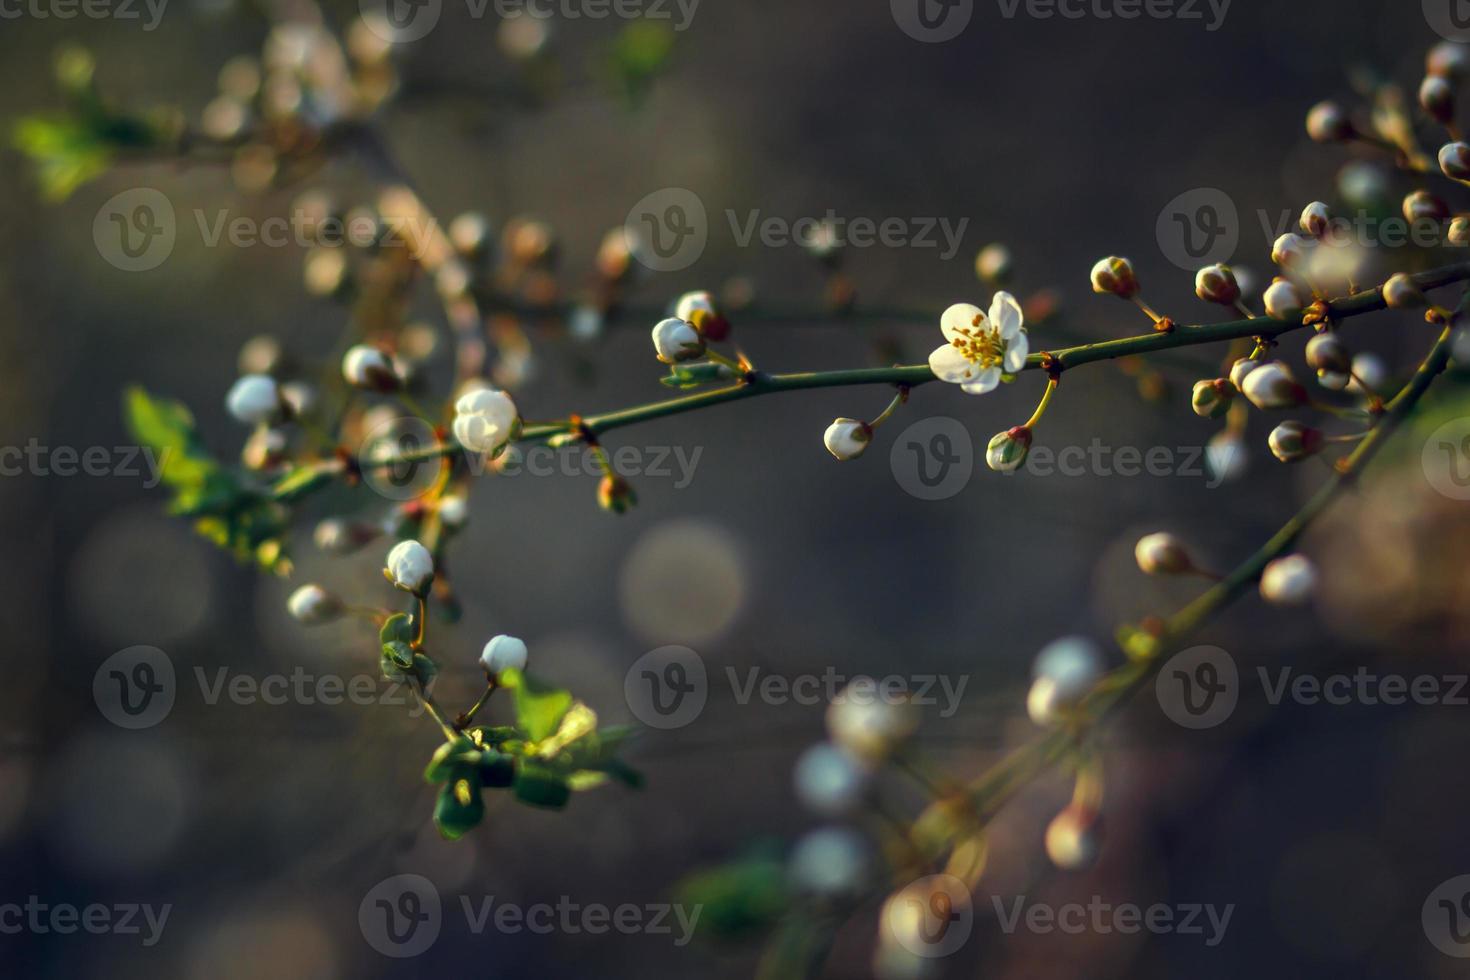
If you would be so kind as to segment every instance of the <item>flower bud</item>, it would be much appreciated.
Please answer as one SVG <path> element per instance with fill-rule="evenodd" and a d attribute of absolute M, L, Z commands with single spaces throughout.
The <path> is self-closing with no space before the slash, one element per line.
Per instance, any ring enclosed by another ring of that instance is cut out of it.
<path fill-rule="evenodd" d="M 236 419 L 247 424 L 256 425 L 264 424 L 279 417 L 282 411 L 282 401 L 277 383 L 270 377 L 260 373 L 239 378 L 232 386 L 226 396 L 226 408 Z"/>
<path fill-rule="evenodd" d="M 1006 473 L 1013 472 L 1025 463 L 1032 441 L 1032 432 L 1024 426 L 1016 426 L 992 437 L 987 446 L 986 457 L 987 465 L 996 472 Z"/>
<path fill-rule="evenodd" d="M 494 454 L 510 441 L 515 432 L 519 413 L 511 397 L 504 391 L 486 387 L 477 387 L 462 395 L 455 404 L 455 418 L 452 424 L 452 430 L 456 440 L 469 452 L 483 454 Z"/>
<path fill-rule="evenodd" d="M 1304 389 L 1295 381 L 1286 365 L 1279 361 L 1273 361 L 1262 365 L 1246 375 L 1241 391 L 1253 405 L 1262 410 L 1294 407 L 1303 404 L 1307 399 Z"/>
<path fill-rule="evenodd" d="M 1027 696 L 1027 711 L 1033 722 L 1040 726 L 1051 727 L 1059 724 L 1066 714 L 1077 706 L 1093 688 L 1104 672 L 1101 654 L 1090 640 L 1080 637 L 1066 637 L 1049 643 L 1038 655 L 1033 665 L 1033 682 Z"/>
<path fill-rule="evenodd" d="M 280 396 L 293 419 L 309 414 L 318 404 L 318 393 L 316 388 L 307 382 L 299 381 L 291 381 L 280 385 Z"/>
<path fill-rule="evenodd" d="M 801 891 L 827 897 L 851 897 L 860 892 L 868 877 L 871 857 L 868 842 L 855 831 L 844 827 L 826 827 L 808 833 L 797 842 L 790 857 L 788 871 L 793 885 Z"/>
<path fill-rule="evenodd" d="M 824 432 L 824 443 L 828 451 L 839 461 L 848 461 L 861 456 L 867 449 L 871 441 L 872 432 L 868 423 L 848 418 L 837 418 Z"/>
<path fill-rule="evenodd" d="M 1265 292 L 1263 299 L 1267 314 L 1274 319 L 1287 322 L 1299 321 L 1306 304 L 1299 287 L 1291 280 L 1277 277 Z"/>
<path fill-rule="evenodd" d="M 1087 869 L 1095 862 L 1100 850 L 1101 834 L 1101 821 L 1099 815 L 1092 809 L 1074 802 L 1066 807 L 1049 823 L 1045 835 L 1045 847 L 1048 857 L 1062 871 L 1079 871 Z"/>
<path fill-rule="evenodd" d="M 1273 245 L 1272 261 L 1283 269 L 1294 270 L 1302 268 L 1307 260 L 1312 247 L 1316 245 L 1316 240 L 1293 233 L 1288 233 L 1279 237 Z"/>
<path fill-rule="evenodd" d="M 436 506 L 436 511 L 443 526 L 452 530 L 458 530 L 464 527 L 468 519 L 468 503 L 465 497 L 458 495 L 446 495 L 439 500 Z"/>
<path fill-rule="evenodd" d="M 285 432 L 280 429 L 260 426 L 253 431 L 242 448 L 241 458 L 244 466 L 252 471 L 266 471 L 280 467 L 287 461 L 289 440 Z"/>
<path fill-rule="evenodd" d="M 1248 454 L 1243 439 L 1234 432 L 1222 431 L 1209 440 L 1205 448 L 1205 462 L 1210 474 L 1218 484 L 1240 478 L 1247 469 Z"/>
<path fill-rule="evenodd" d="M 342 373 L 345 380 L 354 387 L 382 392 L 396 391 L 400 386 L 400 378 L 390 357 L 379 348 L 367 345 L 357 345 L 347 350 L 342 362 Z"/>
<path fill-rule="evenodd" d="M 625 513 L 637 505 L 637 496 L 631 485 L 623 478 L 615 474 L 607 474 L 600 480 L 597 493 L 598 504 L 603 510 L 618 514 Z"/>
<path fill-rule="evenodd" d="M 286 362 L 286 356 L 280 343 L 275 337 L 268 335 L 257 335 L 246 342 L 239 351 L 237 361 L 239 371 L 242 375 L 275 374 Z"/>
<path fill-rule="evenodd" d="M 1241 289 L 1234 273 L 1227 265 L 1216 264 L 1200 269 L 1197 274 L 1195 290 L 1198 297 L 1205 301 L 1232 306 L 1241 298 Z"/>
<path fill-rule="evenodd" d="M 670 364 L 697 359 L 705 353 L 705 339 L 692 324 L 680 318 L 674 317 L 660 321 L 652 330 L 652 338 L 658 359 L 664 363 Z"/>
<path fill-rule="evenodd" d="M 1425 306 L 1427 302 L 1425 295 L 1411 276 L 1405 273 L 1399 273 L 1392 276 L 1381 288 L 1386 305 L 1393 309 L 1411 309 Z"/>
<path fill-rule="evenodd" d="M 1356 131 L 1346 111 L 1337 102 L 1325 101 L 1316 105 L 1309 111 L 1306 122 L 1307 131 L 1311 139 L 1319 143 L 1344 142 L 1352 139 L 1356 135 Z"/>
<path fill-rule="evenodd" d="M 418 596 L 425 596 L 434 576 L 434 563 L 429 550 L 416 540 L 404 540 L 388 552 L 385 572 L 390 581 L 398 588 Z"/>
<path fill-rule="evenodd" d="M 501 673 L 507 669 L 524 670 L 528 660 L 528 647 L 521 639 L 507 635 L 497 635 L 485 644 L 480 659 L 481 664 L 490 677 L 498 679 Z"/>
<path fill-rule="evenodd" d="M 1409 222 L 1424 221 L 1441 221 L 1450 217 L 1450 209 L 1444 201 L 1427 190 L 1418 190 L 1406 196 L 1403 203 L 1403 215 Z"/>
<path fill-rule="evenodd" d="M 341 555 L 348 554 L 369 543 L 383 533 L 381 528 L 372 524 L 353 523 L 339 518 L 328 518 L 320 522 L 314 530 L 313 539 L 316 547 L 325 552 Z"/>
<path fill-rule="evenodd" d="M 288 599 L 287 607 L 291 616 L 304 624 L 315 625 L 330 622 L 340 617 L 346 608 L 340 599 L 316 584 L 306 584 L 294 591 Z"/>
<path fill-rule="evenodd" d="M 1327 232 L 1330 226 L 1331 220 L 1330 210 L 1325 203 L 1317 201 L 1309 204 L 1303 211 L 1299 220 L 1301 231 L 1312 238 L 1320 240 Z"/>
<path fill-rule="evenodd" d="M 1448 240 L 1451 245 L 1460 246 L 1470 245 L 1470 217 L 1461 216 L 1453 219 L 1449 228 L 1447 235 Z"/>
<path fill-rule="evenodd" d="M 1439 165 L 1446 176 L 1459 181 L 1470 181 L 1470 144 L 1457 141 L 1445 144 L 1439 151 L 1438 156 Z"/>
<path fill-rule="evenodd" d="M 309 294 L 320 297 L 329 297 L 341 291 L 348 281 L 348 267 L 344 247 L 325 247 L 317 246 L 309 250 L 304 261 L 303 272 L 305 286 Z"/>
<path fill-rule="evenodd" d="M 1195 566 L 1187 551 L 1177 537 L 1163 531 L 1144 536 L 1135 545 L 1135 558 L 1141 571 L 1150 575 L 1175 575 L 1193 571 Z"/>
<path fill-rule="evenodd" d="M 1202 418 L 1213 419 L 1219 418 L 1227 413 L 1232 403 L 1237 390 L 1227 378 L 1197 381 L 1194 386 L 1192 396 L 1192 407 L 1195 413 Z"/>
<path fill-rule="evenodd" d="M 1306 345 L 1305 356 L 1306 363 L 1320 375 L 1324 371 L 1345 374 L 1351 370 L 1352 354 L 1335 332 L 1322 332 L 1314 336 Z"/>
<path fill-rule="evenodd" d="M 1101 294 L 1112 294 L 1124 299 L 1130 299 L 1137 295 L 1140 288 L 1131 263 L 1128 259 L 1114 256 L 1103 259 L 1096 263 L 1091 272 L 1091 281 L 1094 292 Z"/>
<path fill-rule="evenodd" d="M 1429 75 L 1455 81 L 1470 73 L 1470 48 L 1464 45 L 1446 40 L 1436 45 L 1429 53 L 1426 60 L 1426 70 Z"/>
<path fill-rule="evenodd" d="M 1323 434 L 1318 430 L 1291 419 L 1276 426 L 1270 434 L 1268 441 L 1272 453 L 1282 462 L 1296 462 L 1315 454 L 1322 448 Z"/>
<path fill-rule="evenodd" d="M 993 243 L 986 246 L 978 253 L 975 264 L 976 272 L 981 281 L 995 288 L 1002 288 L 1009 283 L 1013 270 L 1013 262 L 1010 250 L 1002 244 Z"/>
<path fill-rule="evenodd" d="M 1263 363 L 1259 358 L 1253 356 L 1240 358 L 1233 363 L 1229 375 L 1229 381 L 1239 390 L 1242 386 L 1247 375 Z"/>
<path fill-rule="evenodd" d="M 1453 85 L 1443 77 L 1435 75 L 1427 75 L 1423 81 L 1418 93 L 1419 102 L 1428 115 L 1436 121 L 1446 125 L 1452 123 L 1455 115 L 1455 93 Z"/>
<path fill-rule="evenodd" d="M 832 741 L 859 759 L 878 759 L 886 756 L 913 733 L 918 721 L 913 705 L 907 700 L 896 700 L 886 695 L 871 677 L 856 677 L 834 698 L 826 714 L 826 724 Z"/>
<path fill-rule="evenodd" d="M 491 238 L 491 227 L 489 221 L 483 214 L 476 212 L 465 212 L 456 216 L 448 225 L 448 236 L 454 249 L 466 258 L 479 258 L 484 256 L 488 250 Z"/>
<path fill-rule="evenodd" d="M 1382 392 L 1389 379 L 1389 372 L 1387 366 L 1379 356 L 1370 352 L 1363 352 L 1355 355 L 1352 364 L 1352 378 L 1346 387 L 1347 391 L 1357 394 L 1374 394 Z"/>
<path fill-rule="evenodd" d="M 871 774 L 868 768 L 852 755 L 836 745 L 824 742 L 810 747 L 798 758 L 794 770 L 794 781 L 797 798 L 809 809 L 824 817 L 841 817 L 851 812 L 861 803 L 870 782 Z"/>
<path fill-rule="evenodd" d="M 696 291 L 687 293 L 680 297 L 676 305 L 674 316 L 693 325 L 706 340 L 718 342 L 727 338 L 730 331 L 730 323 L 720 309 L 711 293 L 707 291 Z"/>
<path fill-rule="evenodd" d="M 1301 605 L 1310 599 L 1316 588 L 1317 576 L 1314 564 L 1303 555 L 1294 554 L 1273 560 L 1263 570 L 1260 582 L 1260 593 L 1265 600 L 1274 604 L 1286 606 Z"/>

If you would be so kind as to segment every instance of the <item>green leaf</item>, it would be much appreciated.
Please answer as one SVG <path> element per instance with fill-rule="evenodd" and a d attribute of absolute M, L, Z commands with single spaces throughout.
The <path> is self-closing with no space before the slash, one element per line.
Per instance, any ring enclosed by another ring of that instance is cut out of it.
<path fill-rule="evenodd" d="M 468 736 L 461 736 L 451 741 L 443 743 L 437 748 L 424 772 L 425 780 L 430 783 L 436 783 L 448 780 L 457 769 L 467 766 L 477 766 L 481 760 L 481 751 Z"/>
<path fill-rule="evenodd" d="M 521 801 L 534 806 L 553 809 L 563 808 L 570 798 L 571 790 L 564 778 L 552 768 L 530 760 L 522 760 L 514 779 L 514 794 Z"/>
<path fill-rule="evenodd" d="M 512 756 L 491 750 L 487 750 L 481 753 L 479 760 L 479 771 L 482 785 L 489 788 L 503 788 L 513 785 L 515 781 L 515 761 Z"/>
<path fill-rule="evenodd" d="M 385 645 L 395 642 L 411 644 L 415 636 L 415 631 L 411 616 L 404 613 L 397 613 L 388 617 L 380 629 L 380 643 Z"/>
<path fill-rule="evenodd" d="M 792 903 L 785 867 L 774 848 L 762 848 L 747 857 L 686 877 L 676 888 L 677 901 L 683 904 L 704 908 L 697 927 L 700 934 L 719 939 L 740 939 L 767 931 L 786 913 Z"/>
<path fill-rule="evenodd" d="M 478 770 L 472 766 L 458 766 L 439 793 L 434 813 L 434 820 L 442 836 L 448 840 L 456 840 L 480 824 L 484 815 L 484 804 L 480 792 Z"/>
<path fill-rule="evenodd" d="M 572 706 L 573 698 L 570 692 L 530 677 L 517 670 L 512 669 L 502 672 L 501 684 L 513 690 L 518 726 L 529 740 L 538 742 L 553 735 Z"/>

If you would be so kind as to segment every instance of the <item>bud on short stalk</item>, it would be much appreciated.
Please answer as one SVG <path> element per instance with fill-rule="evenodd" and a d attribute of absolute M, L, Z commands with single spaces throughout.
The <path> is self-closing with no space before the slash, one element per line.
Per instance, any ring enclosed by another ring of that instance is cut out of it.
<path fill-rule="evenodd" d="M 1273 361 L 1262 365 L 1245 376 L 1241 391 L 1256 408 L 1264 410 L 1295 407 L 1305 403 L 1308 399 L 1305 390 L 1295 381 L 1284 362 Z"/>
<path fill-rule="evenodd" d="M 524 670 L 528 661 L 528 647 L 521 639 L 507 635 L 497 635 L 484 645 L 480 659 L 481 664 L 489 677 L 497 680 L 506 669 Z"/>
<path fill-rule="evenodd" d="M 226 396 L 226 406 L 231 415 L 241 422 L 252 425 L 266 424 L 279 418 L 283 411 L 283 404 L 278 386 L 274 379 L 265 374 L 254 374 L 240 378 L 232 386 Z"/>
<path fill-rule="evenodd" d="M 1132 299 L 1139 293 L 1140 287 L 1131 262 L 1125 258 L 1113 256 L 1101 260 L 1095 264 L 1091 272 L 1091 282 L 1094 292 L 1101 294 L 1111 294 L 1124 299 Z"/>
<path fill-rule="evenodd" d="M 1213 419 L 1220 418 L 1229 411 L 1237 390 L 1233 384 L 1226 378 L 1198 381 L 1194 386 L 1192 396 L 1192 407 L 1195 413 L 1202 418 Z"/>
<path fill-rule="evenodd" d="M 987 446 L 986 455 L 987 466 L 994 471 L 1004 473 L 1013 472 L 1024 464 L 1032 444 L 1033 438 L 1031 430 L 1024 426 L 1015 426 L 992 437 Z"/>
<path fill-rule="evenodd" d="M 661 320 L 652 330 L 652 338 L 658 359 L 663 363 L 672 364 L 697 359 L 705 353 L 706 346 L 705 339 L 692 324 L 678 317 Z"/>
<path fill-rule="evenodd" d="M 1316 243 L 1316 239 L 1293 233 L 1288 233 L 1278 237 L 1273 246 L 1272 261 L 1284 270 L 1295 271 L 1304 268 Z"/>
<path fill-rule="evenodd" d="M 1335 333 L 1323 332 L 1313 337 L 1306 346 L 1305 361 L 1316 373 L 1319 383 L 1328 390 L 1339 391 L 1346 387 L 1350 379 L 1352 354 Z"/>
<path fill-rule="evenodd" d="M 1418 93 L 1420 105 L 1431 118 L 1443 125 L 1452 125 L 1455 115 L 1455 91 L 1453 85 L 1443 77 L 1430 75 L 1423 80 Z"/>
<path fill-rule="evenodd" d="M 1144 536 L 1135 545 L 1135 558 L 1141 571 L 1150 575 L 1177 575 L 1196 571 L 1196 566 L 1181 541 L 1173 535 L 1166 532 L 1158 532 Z"/>
<path fill-rule="evenodd" d="M 1451 212 L 1447 204 L 1441 199 L 1427 190 L 1418 190 L 1406 196 L 1403 203 L 1403 212 L 1405 219 L 1412 223 L 1420 221 L 1442 221 L 1450 217 Z"/>
<path fill-rule="evenodd" d="M 1356 131 L 1345 109 L 1336 102 L 1324 101 L 1312 107 L 1307 116 L 1306 125 L 1307 131 L 1311 139 L 1319 143 L 1344 142 L 1354 138 Z"/>
<path fill-rule="evenodd" d="M 407 540 L 399 543 L 389 552 L 386 561 L 385 574 L 395 587 L 421 597 L 426 595 L 434 576 L 434 564 L 431 553 L 417 540 Z"/>
<path fill-rule="evenodd" d="M 1272 560 L 1261 573 L 1260 590 L 1262 597 L 1267 601 L 1277 605 L 1290 606 L 1300 605 L 1308 601 L 1316 590 L 1317 576 L 1314 564 L 1303 555 L 1295 554 Z"/>
<path fill-rule="evenodd" d="M 330 622 L 339 618 L 345 610 L 345 606 L 340 599 L 317 584 L 306 584 L 294 591 L 287 601 L 287 607 L 291 616 L 304 624 L 315 625 Z"/>
<path fill-rule="evenodd" d="M 495 454 L 515 436 L 518 420 L 518 410 L 510 396 L 504 391 L 486 387 L 477 387 L 463 394 L 456 402 L 452 430 L 456 440 L 469 452 L 483 454 Z"/>
<path fill-rule="evenodd" d="M 1027 711 L 1033 722 L 1042 727 L 1053 727 L 1061 723 L 1082 701 L 1104 674 L 1102 655 L 1094 643 L 1083 637 L 1066 637 L 1049 643 L 1037 656 L 1033 665 L 1033 682 L 1027 696 Z"/>
<path fill-rule="evenodd" d="M 833 701 L 826 712 L 826 724 L 832 741 L 859 759 L 870 760 L 884 758 L 913 733 L 918 721 L 913 705 L 906 700 L 894 700 L 885 696 L 876 681 L 866 676 L 853 679 Z"/>
<path fill-rule="evenodd" d="M 618 514 L 625 513 L 637 505 L 637 496 L 631 485 L 623 478 L 615 474 L 607 474 L 600 480 L 597 493 L 598 504 L 603 510 Z"/>
<path fill-rule="evenodd" d="M 1296 462 L 1314 455 L 1321 450 L 1324 439 L 1320 431 L 1293 420 L 1289 420 L 1276 426 L 1270 434 L 1268 441 L 1272 453 L 1282 462 Z"/>
<path fill-rule="evenodd" d="M 1274 319 L 1286 322 L 1300 321 L 1306 302 L 1299 286 L 1291 280 L 1277 277 L 1264 293 L 1263 300 L 1267 314 Z"/>
<path fill-rule="evenodd" d="M 1229 380 L 1238 390 L 1242 387 L 1245 377 L 1263 363 L 1257 356 L 1239 358 L 1233 363 L 1229 375 Z"/>
<path fill-rule="evenodd" d="M 1457 141 L 1446 144 L 1439 150 L 1438 157 L 1439 164 L 1444 174 L 1452 179 L 1460 181 L 1470 181 L 1470 144 Z"/>
<path fill-rule="evenodd" d="M 461 530 L 468 521 L 468 503 L 465 497 L 456 494 L 443 496 L 436 505 L 436 511 L 443 526 L 451 530 Z"/>
<path fill-rule="evenodd" d="M 1397 273 L 1384 284 L 1382 291 L 1386 305 L 1394 309 L 1412 309 L 1427 306 L 1427 300 L 1424 294 L 1412 277 L 1405 273 Z"/>
<path fill-rule="evenodd" d="M 1322 239 L 1330 228 L 1331 216 L 1328 206 L 1324 202 L 1317 201 L 1309 204 L 1303 211 L 1299 220 L 1299 226 L 1303 234 L 1307 235 L 1316 240 Z"/>
<path fill-rule="evenodd" d="M 353 552 L 382 535 L 383 529 L 377 525 L 352 522 L 338 518 L 328 518 L 320 522 L 314 530 L 313 539 L 317 548 L 330 554 L 345 555 Z"/>
<path fill-rule="evenodd" d="M 707 291 L 695 291 L 683 294 L 676 304 L 674 316 L 693 325 L 706 340 L 718 342 L 727 339 L 731 326 L 729 321 L 720 309 L 711 293 Z"/>
<path fill-rule="evenodd" d="M 829 452 L 839 461 L 846 461 L 858 458 L 865 452 L 871 442 L 872 430 L 868 424 L 859 420 L 847 418 L 837 418 L 824 432 L 824 444 Z"/>
<path fill-rule="evenodd" d="M 1197 296 L 1202 300 L 1232 307 L 1241 299 L 1241 288 L 1233 271 L 1227 265 L 1215 264 L 1201 269 L 1197 272 L 1195 289 Z"/>
<path fill-rule="evenodd" d="M 342 362 L 342 374 L 347 383 L 358 388 L 386 393 L 398 390 L 401 385 L 401 379 L 389 355 L 380 349 L 369 345 L 357 345 L 347 350 Z"/>
<path fill-rule="evenodd" d="M 1370 352 L 1363 352 L 1355 355 L 1352 364 L 1352 378 L 1347 386 L 1348 391 L 1357 394 L 1371 395 L 1382 392 L 1389 379 L 1389 372 L 1386 364 L 1379 356 Z"/>
<path fill-rule="evenodd" d="M 1080 871 L 1091 867 L 1096 860 L 1100 850 L 1102 826 L 1099 814 L 1092 808 L 1074 802 L 1061 811 L 1048 825 L 1045 835 L 1045 846 L 1048 857 L 1061 871 Z"/>

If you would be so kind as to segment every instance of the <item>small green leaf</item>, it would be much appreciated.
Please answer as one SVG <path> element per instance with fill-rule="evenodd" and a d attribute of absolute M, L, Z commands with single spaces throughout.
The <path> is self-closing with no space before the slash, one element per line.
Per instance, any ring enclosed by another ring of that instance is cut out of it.
<path fill-rule="evenodd" d="M 434 820 L 442 836 L 448 840 L 456 840 L 475 827 L 482 821 L 484 814 L 484 804 L 480 792 L 478 772 L 474 766 L 458 766 L 439 793 L 434 813 Z"/>
<path fill-rule="evenodd" d="M 530 677 L 517 670 L 512 669 L 502 672 L 501 684 L 513 690 L 518 726 L 529 740 L 538 742 L 554 734 L 574 702 L 570 692 Z"/>
<path fill-rule="evenodd" d="M 553 809 L 563 808 L 570 798 L 571 789 L 563 778 L 551 768 L 528 760 L 523 760 L 517 770 L 514 781 L 514 793 L 517 798 L 530 805 Z"/>
<path fill-rule="evenodd" d="M 389 616 L 380 629 L 380 642 L 384 645 L 395 642 L 411 644 L 416 635 L 411 618 L 408 614 L 398 613 Z"/>
<path fill-rule="evenodd" d="M 766 931 L 786 913 L 791 903 L 785 867 L 777 855 L 764 848 L 743 859 L 688 876 L 676 887 L 677 900 L 684 904 L 705 909 L 697 926 L 701 934 L 720 939 L 739 939 Z"/>
<path fill-rule="evenodd" d="M 481 751 L 469 737 L 461 736 L 452 741 L 441 744 L 434 753 L 424 773 L 425 780 L 430 783 L 436 783 L 448 780 L 457 768 L 478 765 L 481 759 Z"/>
<path fill-rule="evenodd" d="M 513 785 L 515 781 L 515 761 L 512 756 L 490 750 L 481 753 L 479 761 L 480 778 L 483 786 L 490 788 L 502 788 Z"/>

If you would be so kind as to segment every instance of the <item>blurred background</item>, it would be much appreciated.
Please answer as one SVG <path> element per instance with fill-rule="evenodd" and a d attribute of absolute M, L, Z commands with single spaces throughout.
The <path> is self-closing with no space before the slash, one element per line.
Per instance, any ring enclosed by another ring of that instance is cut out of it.
<path fill-rule="evenodd" d="M 1220 569 L 1249 556 L 1329 473 L 1319 462 L 1280 466 L 1266 453 L 1267 420 L 1251 417 L 1247 475 L 1221 484 L 1203 471 L 1199 450 L 1221 428 L 1188 411 L 1189 385 L 1220 370 L 1213 347 L 1069 374 L 1036 444 L 1170 450 L 1167 474 L 994 475 L 979 464 L 960 493 L 930 501 L 906 492 L 898 443 L 906 426 L 933 415 L 958 420 L 973 447 L 1028 416 L 1042 387 L 1034 374 L 981 399 L 942 384 L 919 388 L 862 460 L 838 465 L 821 447 L 834 416 L 874 417 L 890 396 L 883 388 L 830 389 L 762 398 L 618 431 L 606 443 L 697 459 L 691 478 L 635 477 L 640 505 L 622 517 L 600 511 L 590 475 L 482 477 L 452 562 L 465 616 L 435 630 L 442 702 L 468 705 L 482 684 L 475 657 L 493 632 L 525 637 L 535 673 L 568 685 L 609 721 L 636 721 L 623 696 L 628 666 L 666 643 L 695 649 L 711 675 L 707 707 L 685 728 L 647 733 L 629 752 L 647 788 L 604 787 L 551 814 L 492 797 L 484 826 L 453 845 L 438 839 L 421 771 L 436 734 L 404 704 L 243 703 L 211 693 L 218 677 L 377 676 L 376 639 L 360 623 L 304 630 L 284 613 L 291 588 L 315 580 L 356 602 L 390 604 L 378 543 L 347 559 L 322 556 L 299 523 L 290 580 L 265 577 L 197 538 L 145 476 L 23 475 L 0 481 L 7 681 L 0 689 L 0 902 L 171 904 L 162 938 L 27 930 L 0 936 L 0 971 L 15 977 L 331 978 L 437 976 L 748 977 L 759 948 L 642 934 L 475 934 L 459 902 L 644 904 L 668 901 L 679 879 L 762 840 L 787 841 L 818 823 L 792 796 L 792 759 L 822 733 L 822 706 L 738 701 L 725 673 L 967 677 L 956 712 L 927 711 L 920 743 L 956 775 L 973 776 L 1033 733 L 1022 706 L 1034 651 L 1066 632 L 1108 639 L 1117 625 L 1178 607 L 1200 583 L 1143 578 L 1131 558 L 1139 534 L 1173 529 Z M 1276 226 L 1313 198 L 1392 211 L 1414 185 L 1371 156 L 1308 142 L 1302 119 L 1319 98 L 1354 100 L 1366 66 L 1414 90 L 1436 35 L 1415 3 L 1234 0 L 1216 31 L 1203 19 L 1040 18 L 981 1 L 960 36 L 938 44 L 914 39 L 883 0 L 703 1 L 675 39 L 666 70 L 633 105 L 599 71 L 625 24 L 554 17 L 555 95 L 531 107 L 496 97 L 519 77 L 494 14 L 446 1 L 437 28 L 394 52 L 402 89 L 376 116 L 401 166 L 439 215 L 536 216 L 556 228 L 565 289 L 581 287 L 603 238 L 645 196 L 673 186 L 694 192 L 709 212 L 708 247 L 689 269 L 640 276 L 629 301 L 647 308 L 744 276 L 763 308 L 821 310 L 831 283 L 801 247 L 742 246 L 726 215 L 966 221 L 958 247 L 848 247 L 842 263 L 860 310 L 916 310 L 922 319 L 813 317 L 735 326 L 734 340 L 763 368 L 780 372 L 922 361 L 939 341 L 937 314 L 953 301 L 990 302 L 973 262 L 987 242 L 1010 247 L 1018 295 L 1054 287 L 1061 313 L 1031 330 L 1032 350 L 1143 332 L 1138 310 L 1088 289 L 1087 269 L 1107 253 L 1132 257 L 1150 304 L 1184 322 L 1228 318 L 1196 298 L 1164 234 L 1169 203 L 1198 188 L 1219 190 L 1236 208 L 1233 262 L 1266 281 Z M 1468 970 L 1426 938 L 1422 906 L 1440 882 L 1470 871 L 1462 765 L 1470 739 L 1465 706 L 1270 705 L 1255 668 L 1451 676 L 1466 672 L 1466 504 L 1434 491 L 1419 464 L 1428 433 L 1463 414 L 1461 379 L 1437 392 L 1369 479 L 1306 539 L 1324 583 L 1312 609 L 1274 610 L 1250 595 L 1199 636 L 1233 655 L 1242 675 L 1240 706 L 1222 726 L 1194 732 L 1173 724 L 1145 689 L 1107 736 L 1107 843 L 1097 868 L 1076 876 L 1048 873 L 1040 836 L 1070 787 L 1045 779 L 1007 810 L 995 830 L 972 939 L 937 974 L 1005 978 L 1454 977 Z M 245 341 L 266 332 L 305 365 L 331 354 L 348 313 L 303 285 L 301 247 L 207 245 L 190 218 L 197 208 L 262 221 L 316 187 L 352 204 L 374 196 L 362 170 L 338 161 L 288 188 L 242 189 L 226 167 L 128 162 L 48 205 L 24 157 L 7 149 L 0 198 L 0 444 L 127 448 L 120 396 L 130 383 L 188 403 L 212 452 L 234 459 L 247 432 L 222 406 Z M 69 42 L 94 52 L 100 89 L 128 106 L 175 105 L 197 120 L 228 58 L 258 53 L 270 27 L 255 9 L 226 0 L 171 0 L 156 22 L 22 14 L 0 26 L 0 113 L 7 121 L 56 105 L 52 59 Z M 644 321 L 614 321 L 598 339 L 532 328 L 534 363 L 516 398 L 527 419 L 609 410 L 665 397 Z M 1234 905 L 1222 943 L 1185 935 L 1004 933 L 988 897 L 1027 895 L 1034 901 Z M 364 942 L 358 907 L 379 881 L 406 872 L 430 878 L 446 902 L 442 934 L 422 956 L 396 961 Z M 174 252 L 156 269 L 127 273 L 98 254 L 93 219 L 112 196 L 143 185 L 163 192 L 181 218 Z M 93 702 L 93 677 L 108 656 L 139 644 L 164 650 L 178 675 L 169 716 L 140 731 L 113 726 Z M 1351 320 L 1343 335 L 1405 377 L 1433 337 L 1411 313 Z M 839 932 L 825 976 L 869 976 L 877 903 Z M 1372 270 L 1432 267 L 1454 255 L 1377 249 Z M 312 504 L 309 518 L 375 503 L 365 489 Z M 328 2 L 328 19 L 349 23 L 356 5 Z M 443 323 L 427 285 L 417 316 Z M 1301 338 L 1289 338 L 1281 355 L 1300 366 Z"/>

